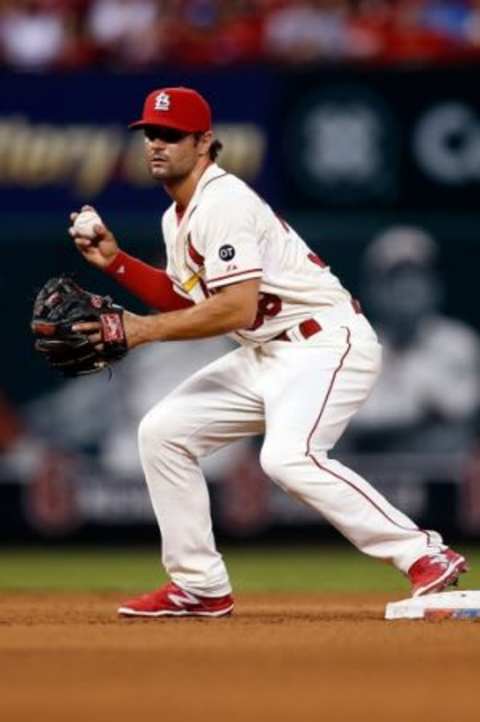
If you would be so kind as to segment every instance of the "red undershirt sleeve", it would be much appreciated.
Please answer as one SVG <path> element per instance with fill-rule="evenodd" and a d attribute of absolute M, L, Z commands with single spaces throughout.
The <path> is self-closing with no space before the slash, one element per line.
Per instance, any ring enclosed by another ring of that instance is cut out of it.
<path fill-rule="evenodd" d="M 163 311 L 181 310 L 192 306 L 193 302 L 176 293 L 172 280 L 164 270 L 158 269 L 120 251 L 111 264 L 104 269 L 105 273 L 112 277 L 123 287 L 150 307 Z"/>

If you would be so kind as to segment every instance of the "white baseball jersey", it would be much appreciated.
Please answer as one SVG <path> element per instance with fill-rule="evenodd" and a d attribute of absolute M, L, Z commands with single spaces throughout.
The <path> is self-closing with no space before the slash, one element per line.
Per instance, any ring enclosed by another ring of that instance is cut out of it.
<path fill-rule="evenodd" d="M 289 493 L 320 512 L 363 552 L 392 562 L 405 573 L 420 556 L 440 553 L 444 547 L 440 535 L 419 529 L 356 473 L 328 456 L 351 419 L 370 392 L 380 368 L 381 351 L 376 336 L 364 316 L 352 308 L 351 297 L 325 265 L 294 232 L 246 184 L 213 164 L 207 169 L 179 223 L 174 205 L 168 209 L 162 221 L 168 260 L 167 271 L 179 292 L 199 303 L 222 286 L 249 279 L 261 278 L 258 315 L 253 327 L 233 334 L 242 345 L 196 372 L 149 411 L 139 426 L 139 453 L 162 536 L 162 559 L 168 574 L 181 589 L 204 596 L 223 596 L 231 592 L 227 571 L 214 543 L 207 488 L 198 461 L 238 439 L 264 434 L 260 462 L 265 473 Z M 306 338 L 300 323 L 313 318 L 318 322 L 319 330 Z"/>
<path fill-rule="evenodd" d="M 254 278 L 261 278 L 258 314 L 253 327 L 231 334 L 235 339 L 244 345 L 263 343 L 302 321 L 322 313 L 327 309 L 351 301 L 351 297 L 328 267 L 284 221 L 276 216 L 268 204 L 237 177 L 212 164 L 204 173 L 190 202 L 179 224 L 174 203 L 164 214 L 162 226 L 167 252 L 167 272 L 173 281 L 178 292 L 191 298 L 196 303 L 203 301 L 219 287 Z"/>

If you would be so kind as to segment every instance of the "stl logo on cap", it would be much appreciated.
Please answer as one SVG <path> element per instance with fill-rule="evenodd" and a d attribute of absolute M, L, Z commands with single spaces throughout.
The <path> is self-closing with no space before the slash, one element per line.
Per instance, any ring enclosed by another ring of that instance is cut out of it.
<path fill-rule="evenodd" d="M 157 89 L 148 94 L 144 102 L 142 118 L 129 125 L 130 129 L 144 128 L 149 125 L 171 127 L 186 133 L 205 132 L 211 129 L 211 110 L 207 101 L 194 89 L 181 87 L 166 87 Z"/>
<path fill-rule="evenodd" d="M 160 111 L 166 111 L 170 110 L 171 100 L 170 95 L 165 92 L 161 92 L 155 97 L 155 102 L 154 109 Z"/>

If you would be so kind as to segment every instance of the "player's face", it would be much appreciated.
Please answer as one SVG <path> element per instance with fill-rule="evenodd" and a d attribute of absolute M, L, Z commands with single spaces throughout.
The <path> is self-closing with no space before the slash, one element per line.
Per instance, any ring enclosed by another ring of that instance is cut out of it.
<path fill-rule="evenodd" d="M 152 176 L 160 182 L 169 182 L 182 180 L 190 174 L 200 157 L 205 154 L 205 138 L 208 134 L 203 134 L 200 139 L 193 134 L 166 127 L 147 126 L 144 130 L 146 159 Z"/>

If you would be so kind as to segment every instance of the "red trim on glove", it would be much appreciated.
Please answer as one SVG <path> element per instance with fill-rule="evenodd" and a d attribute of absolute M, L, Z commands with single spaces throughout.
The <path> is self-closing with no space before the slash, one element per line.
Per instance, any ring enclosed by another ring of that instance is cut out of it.
<path fill-rule="evenodd" d="M 110 265 L 104 269 L 106 273 L 116 280 L 119 284 L 141 300 L 148 306 L 163 311 L 169 311 L 185 309 L 193 305 L 192 301 L 184 298 L 175 292 L 173 282 L 164 270 L 155 268 L 125 253 L 120 251 Z"/>

